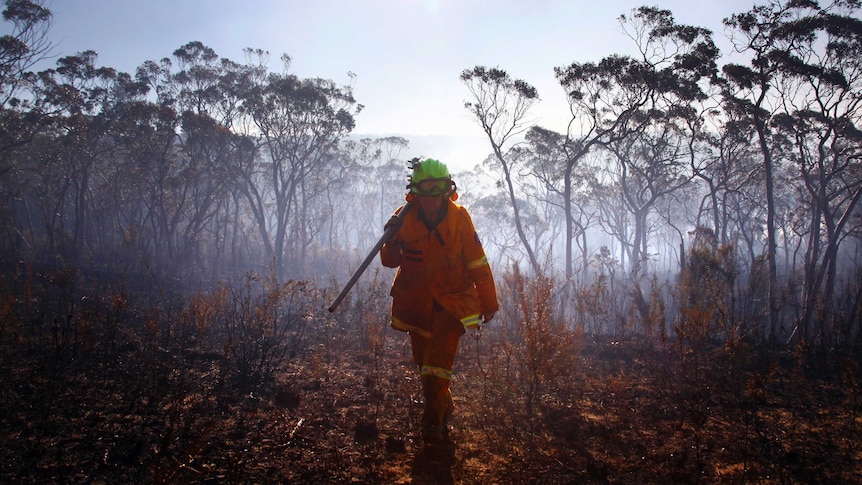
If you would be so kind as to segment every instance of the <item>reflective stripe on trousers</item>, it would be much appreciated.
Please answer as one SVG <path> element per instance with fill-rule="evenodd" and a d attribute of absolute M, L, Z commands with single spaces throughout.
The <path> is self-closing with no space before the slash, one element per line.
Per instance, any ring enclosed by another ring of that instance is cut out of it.
<path fill-rule="evenodd" d="M 424 403 L 423 423 L 441 426 L 453 411 L 453 405 L 449 385 L 452 378 L 455 357 L 458 351 L 461 336 L 465 331 L 461 321 L 442 309 L 439 305 L 434 305 L 430 337 L 425 337 L 415 332 L 410 332 L 411 343 L 414 360 L 419 368 L 423 387 Z"/>

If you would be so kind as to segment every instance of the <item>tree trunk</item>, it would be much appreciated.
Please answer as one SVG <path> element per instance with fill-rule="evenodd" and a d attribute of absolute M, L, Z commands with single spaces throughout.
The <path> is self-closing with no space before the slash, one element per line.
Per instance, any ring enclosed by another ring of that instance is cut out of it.
<path fill-rule="evenodd" d="M 508 164 L 505 160 L 499 146 L 493 143 L 493 139 L 491 139 L 494 150 L 496 156 L 500 162 L 503 169 L 508 191 L 509 198 L 512 205 L 516 230 L 523 245 L 528 255 L 530 263 L 535 275 L 541 274 L 541 268 L 533 251 L 532 247 L 527 238 L 522 223 L 512 180 Z"/>
<path fill-rule="evenodd" d="M 768 304 L 767 323 L 772 341 L 777 340 L 777 318 L 776 303 L 778 290 L 777 281 L 776 252 L 777 248 L 775 224 L 775 213 L 773 161 L 766 137 L 766 130 L 763 120 L 755 116 L 755 126 L 758 134 L 759 142 L 764 159 L 764 169 L 767 212 L 766 228 L 767 232 L 767 244 L 766 253 L 768 272 Z"/>

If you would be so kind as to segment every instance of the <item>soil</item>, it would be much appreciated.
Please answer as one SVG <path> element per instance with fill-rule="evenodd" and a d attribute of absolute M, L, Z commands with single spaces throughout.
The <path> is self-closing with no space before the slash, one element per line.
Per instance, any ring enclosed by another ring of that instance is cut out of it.
<path fill-rule="evenodd" d="M 457 409 L 451 433 L 455 444 L 426 450 L 417 436 L 422 394 L 404 335 L 389 329 L 384 340 L 371 348 L 323 340 L 290 360 L 267 384 L 252 387 L 231 375 L 229 358 L 219 352 L 168 352 L 132 339 L 111 349 L 78 347 L 45 352 L 43 346 L 4 344 L 0 388 L 0 483 L 246 483 L 527 484 L 609 483 L 618 484 L 693 483 L 862 483 L 862 399 L 858 359 L 787 351 L 766 351 L 750 346 L 697 349 L 634 340 L 619 342 L 587 339 L 568 373 L 529 374 L 530 367 L 500 337 L 464 338 L 452 386 Z"/>

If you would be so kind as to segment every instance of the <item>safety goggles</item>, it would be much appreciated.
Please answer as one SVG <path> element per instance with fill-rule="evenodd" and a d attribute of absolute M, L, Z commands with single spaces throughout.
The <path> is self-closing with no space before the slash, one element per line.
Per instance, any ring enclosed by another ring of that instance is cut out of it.
<path fill-rule="evenodd" d="M 411 183 L 409 187 L 413 193 L 425 196 L 440 196 L 448 194 L 452 191 L 454 183 L 451 179 L 445 178 L 447 179 L 427 179 L 417 182 Z"/>

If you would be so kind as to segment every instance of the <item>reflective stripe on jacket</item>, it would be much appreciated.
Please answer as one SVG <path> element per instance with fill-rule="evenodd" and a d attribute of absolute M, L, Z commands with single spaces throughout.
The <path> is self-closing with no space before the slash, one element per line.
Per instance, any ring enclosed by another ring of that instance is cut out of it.
<path fill-rule="evenodd" d="M 412 210 L 405 214 L 402 226 L 396 236 L 381 248 L 381 262 L 386 267 L 399 267 L 390 294 L 393 298 L 392 307 L 392 326 L 396 329 L 430 335 L 431 317 L 435 301 L 468 328 L 478 326 L 482 314 L 497 311 L 499 307 L 492 272 L 467 209 L 449 200 L 445 217 L 434 229 L 429 230 L 419 218 L 419 210 Z"/>

